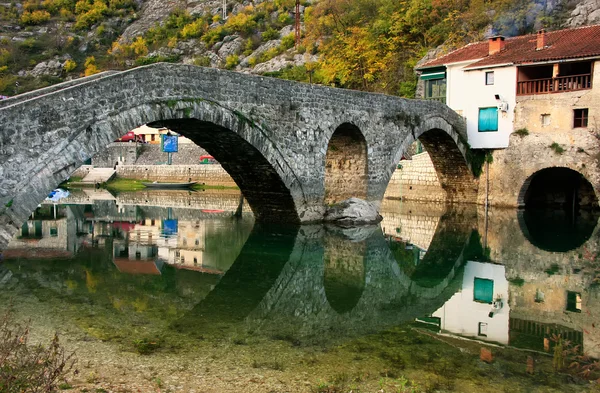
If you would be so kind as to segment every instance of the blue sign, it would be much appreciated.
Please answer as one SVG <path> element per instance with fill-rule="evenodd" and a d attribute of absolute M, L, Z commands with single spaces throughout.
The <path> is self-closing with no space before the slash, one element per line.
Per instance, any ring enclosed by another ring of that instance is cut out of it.
<path fill-rule="evenodd" d="M 171 153 L 178 152 L 178 135 L 162 135 L 162 151 L 164 152 Z"/>
<path fill-rule="evenodd" d="M 167 219 L 162 221 L 162 232 L 164 236 L 171 236 L 177 234 L 178 230 L 178 220 L 176 219 Z"/>

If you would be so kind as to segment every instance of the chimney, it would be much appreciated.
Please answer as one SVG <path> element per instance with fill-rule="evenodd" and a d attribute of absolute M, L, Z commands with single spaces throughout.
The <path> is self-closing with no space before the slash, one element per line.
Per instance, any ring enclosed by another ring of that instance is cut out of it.
<path fill-rule="evenodd" d="M 501 36 L 495 36 L 489 38 L 489 55 L 492 55 L 497 53 L 504 49 L 505 43 L 505 37 Z"/>
<path fill-rule="evenodd" d="M 544 29 L 542 29 L 537 32 L 537 39 L 536 50 L 539 50 L 537 51 L 544 49 L 546 46 L 546 33 Z"/>

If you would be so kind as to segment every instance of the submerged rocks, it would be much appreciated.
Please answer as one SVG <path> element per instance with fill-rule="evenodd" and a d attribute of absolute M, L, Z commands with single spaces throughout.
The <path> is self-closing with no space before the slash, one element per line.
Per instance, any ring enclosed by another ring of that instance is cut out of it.
<path fill-rule="evenodd" d="M 362 225 L 370 225 L 378 223 L 382 220 L 382 216 L 378 212 L 376 207 L 371 203 L 358 198 L 350 198 L 330 207 L 325 214 L 324 219 L 325 222 L 345 227 L 348 227 Z"/>

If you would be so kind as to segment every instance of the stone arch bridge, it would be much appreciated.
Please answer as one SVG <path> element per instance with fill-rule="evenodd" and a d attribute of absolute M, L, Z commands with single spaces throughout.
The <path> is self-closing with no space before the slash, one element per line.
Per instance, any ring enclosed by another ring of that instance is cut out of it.
<path fill-rule="evenodd" d="M 236 181 L 260 221 L 316 222 L 322 219 L 325 209 L 325 197 L 354 195 L 379 204 L 392 174 L 406 149 L 418 138 L 422 141 L 432 157 L 442 183 L 451 201 L 476 201 L 477 187 L 465 158 L 467 151 L 465 124 L 460 117 L 443 104 L 325 87 L 193 66 L 169 64 L 156 64 L 122 72 L 111 72 L 43 89 L 0 102 L 0 250 L 4 247 L 25 220 L 46 195 L 86 161 L 129 130 L 148 123 L 165 126 L 189 138 L 212 154 Z M 330 172 L 336 181 L 325 181 Z M 329 147 L 335 138 L 335 149 Z"/>

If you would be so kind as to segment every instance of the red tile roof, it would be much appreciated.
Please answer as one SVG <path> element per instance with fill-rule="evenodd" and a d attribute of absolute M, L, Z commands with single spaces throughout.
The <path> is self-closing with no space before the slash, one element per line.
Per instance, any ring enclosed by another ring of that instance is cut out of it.
<path fill-rule="evenodd" d="M 136 274 L 161 275 L 161 271 L 154 261 L 148 260 L 130 260 L 127 258 L 114 258 L 114 263 L 117 267 L 117 268 L 121 273 Z"/>
<path fill-rule="evenodd" d="M 550 32 L 546 32 L 546 47 L 541 50 L 536 50 L 537 40 L 537 35 L 533 34 L 505 39 L 505 46 L 503 50 L 493 55 L 489 55 L 489 42 L 485 41 L 469 44 L 446 55 L 421 65 L 417 69 L 424 69 L 464 61 L 482 59 L 466 67 L 468 69 L 505 64 L 521 64 L 591 57 L 600 57 L 600 25 L 589 26 Z"/>

